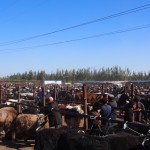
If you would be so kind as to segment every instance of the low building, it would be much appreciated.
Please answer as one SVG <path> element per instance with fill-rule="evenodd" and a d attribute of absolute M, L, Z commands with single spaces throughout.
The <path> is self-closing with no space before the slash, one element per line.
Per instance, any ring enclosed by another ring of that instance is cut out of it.
<path fill-rule="evenodd" d="M 51 84 L 57 84 L 61 85 L 62 83 L 62 81 L 60 80 L 44 80 L 43 83 L 44 85 Z"/>

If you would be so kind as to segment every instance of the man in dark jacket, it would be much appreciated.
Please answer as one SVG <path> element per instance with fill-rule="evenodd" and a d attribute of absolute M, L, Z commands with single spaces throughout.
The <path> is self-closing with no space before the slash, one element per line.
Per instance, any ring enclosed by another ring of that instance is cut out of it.
<path fill-rule="evenodd" d="M 60 128 L 62 126 L 62 122 L 61 115 L 59 111 L 57 111 L 58 109 L 58 105 L 56 101 L 54 101 L 53 97 L 47 97 L 46 100 L 47 104 L 45 110 L 46 114 L 48 114 L 49 121 L 49 125 L 51 126 L 55 126 L 56 128 Z"/>
<path fill-rule="evenodd" d="M 136 104 L 133 100 L 129 102 L 125 107 L 124 121 L 133 122 L 135 121 L 134 112 L 134 111 L 136 107 Z"/>
<path fill-rule="evenodd" d="M 143 116 L 144 112 L 142 115 L 142 111 L 146 110 L 145 109 L 145 106 L 144 105 L 141 101 L 141 97 L 136 95 L 134 99 L 134 100 L 136 104 L 136 109 L 134 110 L 135 114 L 135 121 L 140 122 L 142 122 L 144 115 Z"/>

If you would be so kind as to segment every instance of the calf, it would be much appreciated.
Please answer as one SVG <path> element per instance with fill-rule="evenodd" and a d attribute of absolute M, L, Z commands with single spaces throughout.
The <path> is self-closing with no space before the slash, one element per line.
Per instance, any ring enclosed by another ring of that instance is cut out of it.
<path fill-rule="evenodd" d="M 40 114 L 36 115 L 32 114 L 21 114 L 19 115 L 18 115 L 15 121 L 15 129 L 13 135 L 13 140 L 16 140 L 18 138 L 23 138 L 27 143 L 27 139 L 32 138 L 32 139 L 35 138 L 36 132 L 36 130 L 40 130 L 44 128 L 49 128 L 48 118 L 43 115 L 45 114 Z"/>

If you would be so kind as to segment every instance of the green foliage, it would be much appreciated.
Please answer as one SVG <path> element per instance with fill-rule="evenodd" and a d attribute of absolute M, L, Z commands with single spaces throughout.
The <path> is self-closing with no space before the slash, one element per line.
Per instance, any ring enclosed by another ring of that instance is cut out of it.
<path fill-rule="evenodd" d="M 80 69 L 74 70 L 76 69 L 70 70 L 62 70 L 56 69 L 58 70 L 54 73 L 49 73 L 49 74 L 44 71 L 34 71 L 34 73 L 31 69 L 29 72 L 26 72 L 21 74 L 19 73 L 3 78 L 11 81 L 16 80 L 28 81 L 46 80 L 61 80 L 66 82 L 70 82 L 89 81 L 115 81 L 120 80 L 124 81 L 133 80 L 150 80 L 150 71 L 149 73 L 143 72 L 145 73 L 139 72 L 132 72 L 127 68 L 128 69 L 123 69 L 117 66 L 115 66 L 111 68 L 107 68 L 93 69 L 88 68 L 86 69 Z"/>

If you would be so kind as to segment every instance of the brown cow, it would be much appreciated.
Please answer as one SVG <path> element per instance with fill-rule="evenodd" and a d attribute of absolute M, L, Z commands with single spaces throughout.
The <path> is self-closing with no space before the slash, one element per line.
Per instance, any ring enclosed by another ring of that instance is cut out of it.
<path fill-rule="evenodd" d="M 17 111 L 12 107 L 4 107 L 0 109 L 0 132 L 1 134 L 4 129 L 5 132 L 9 131 L 9 130 L 12 126 L 13 122 L 17 116 Z"/>
<path fill-rule="evenodd" d="M 96 101 L 101 99 L 101 94 L 97 93 L 87 93 L 87 103 L 89 103 L 94 104 Z M 84 101 L 83 93 L 79 91 L 76 91 L 75 96 L 75 100 L 78 101 L 82 101 L 80 102 Z"/>
<path fill-rule="evenodd" d="M 18 138 L 23 138 L 27 143 L 27 139 L 34 138 L 35 138 L 36 132 L 36 130 L 40 130 L 44 128 L 49 128 L 49 125 L 47 117 L 44 116 L 44 114 L 40 114 L 36 115 L 32 114 L 21 114 L 19 115 L 18 115 L 15 121 L 15 132 L 13 134 L 13 140 L 16 140 Z"/>

